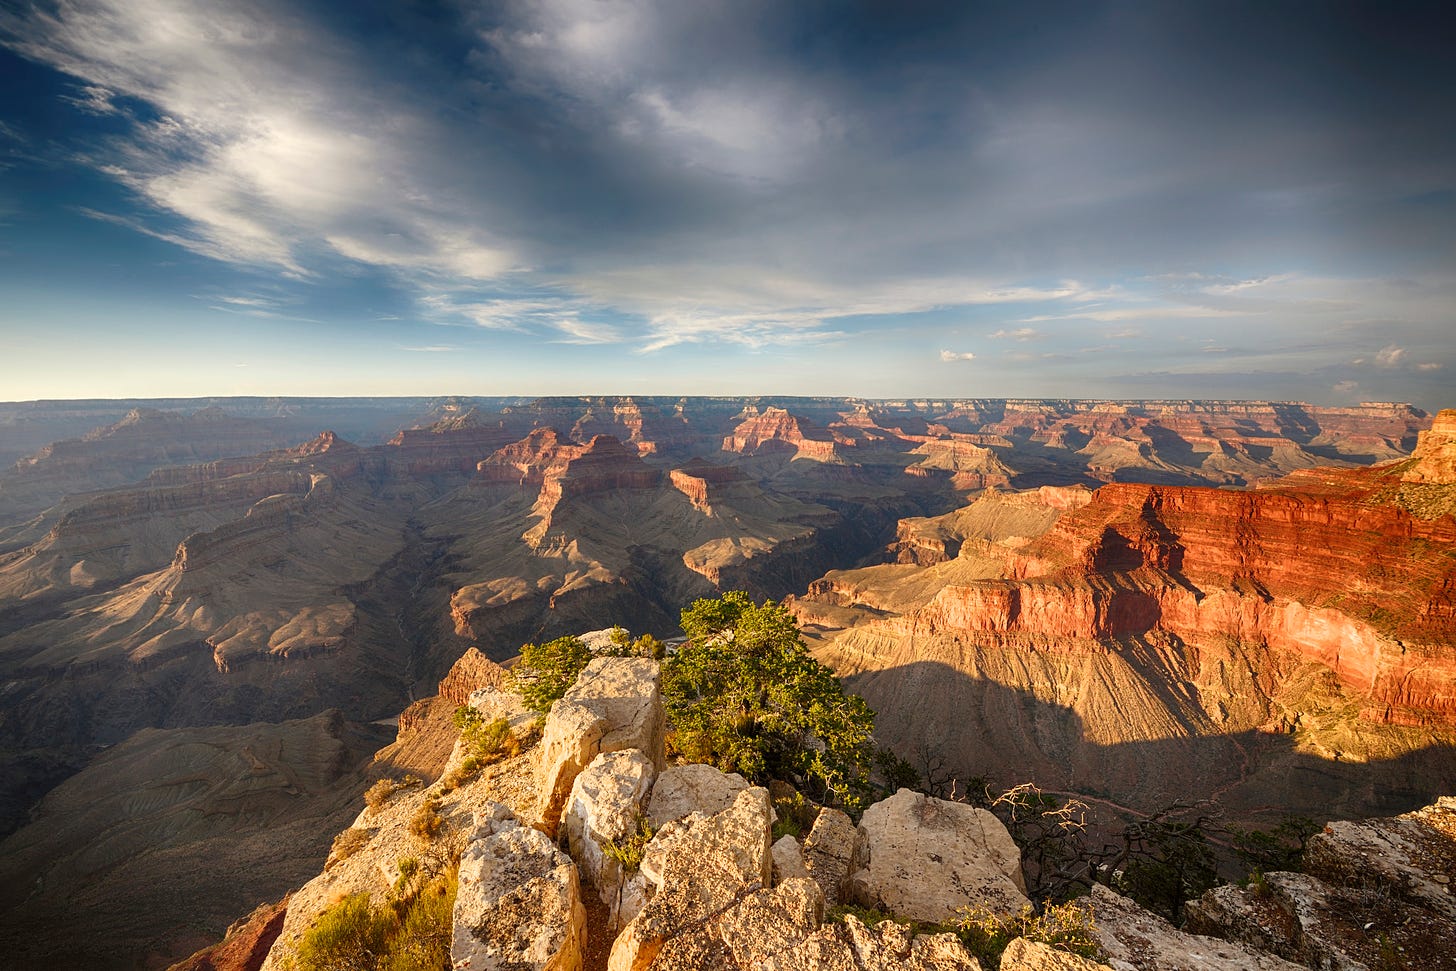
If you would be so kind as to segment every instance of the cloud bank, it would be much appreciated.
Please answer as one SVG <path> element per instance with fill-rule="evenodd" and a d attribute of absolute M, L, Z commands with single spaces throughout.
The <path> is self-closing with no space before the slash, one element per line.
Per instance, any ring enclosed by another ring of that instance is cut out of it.
<path fill-rule="evenodd" d="M 1417 17 L 1389 17 L 1373 35 L 1365 12 L 1331 11 L 1320 22 L 1263 5 L 1210 10 L 1082 4 L 1048 10 L 986 10 L 953 4 L 847 11 L 830 4 L 561 0 L 380 8 L 247 0 L 63 0 L 0 13 L 0 38 L 12 52 L 70 78 L 63 106 L 78 128 L 65 157 L 127 190 L 127 204 L 88 213 L 244 272 L 270 274 L 300 288 L 362 274 L 385 280 L 422 320 L 551 344 L 609 346 L 639 356 L 713 345 L 756 351 L 906 335 L 904 366 L 943 345 L 941 360 L 1003 360 L 1012 376 L 1088 384 L 1094 375 L 1227 375 L 1234 394 L 1248 374 L 1320 373 L 1320 388 L 1352 380 L 1444 386 L 1456 250 L 1456 133 L 1431 121 L 1451 106 L 1452 72 L 1441 32 Z M 1340 68 L 1358 50 L 1375 85 Z"/>

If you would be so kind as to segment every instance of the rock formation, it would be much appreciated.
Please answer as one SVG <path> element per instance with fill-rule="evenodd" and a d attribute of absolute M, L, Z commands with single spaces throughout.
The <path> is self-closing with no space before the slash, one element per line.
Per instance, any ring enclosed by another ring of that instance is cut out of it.
<path fill-rule="evenodd" d="M 820 645 L 815 649 L 882 713 L 879 732 L 931 771 L 1027 778 L 1149 810 L 1182 797 L 1219 795 L 1235 811 L 1274 803 L 1295 811 L 1357 814 L 1404 808 L 1456 784 L 1448 754 L 1456 740 L 1456 520 L 1428 508 L 1440 484 L 1403 480 L 1425 457 L 1370 468 L 1301 471 L 1253 492 L 1115 482 L 1078 497 L 1060 491 L 984 496 L 951 516 L 902 523 L 897 564 L 828 574 L 794 608 Z M 1370 797 L 1375 778 L 1383 790 L 1408 792 L 1406 803 Z M 1428 432 L 1423 456 L 1440 454 L 1443 431 Z"/>
<path fill-rule="evenodd" d="M 536 824 L 549 835 L 555 836 L 565 806 L 578 777 L 599 754 L 638 749 L 655 770 L 664 764 L 664 713 L 659 692 L 659 672 L 657 662 L 640 658 L 603 657 L 592 660 L 573 687 L 551 707 L 543 730 L 541 764 L 540 805 Z"/>
<path fill-rule="evenodd" d="M 1448 945 L 1456 934 L 1456 903 L 1451 888 L 1456 879 L 1456 798 L 1444 797 L 1432 805 L 1394 818 L 1333 822 L 1312 838 L 1304 856 L 1305 873 L 1265 873 L 1246 887 L 1228 885 L 1215 888 L 1188 905 L 1190 928 L 1242 942 L 1313 968 L 1370 968 L 1401 965 L 1439 971 L 1456 967 L 1456 956 Z"/>
<path fill-rule="evenodd" d="M 987 812 L 905 790 L 868 808 L 858 829 L 842 814 L 824 809 L 802 849 L 789 835 L 770 846 L 774 814 L 767 792 L 705 766 L 678 765 L 656 774 L 653 760 L 636 747 L 600 753 L 575 779 L 564 826 L 568 852 L 525 822 L 535 811 L 542 768 L 549 761 L 544 740 L 462 782 L 453 770 L 432 785 L 406 784 L 358 816 L 341 837 L 326 869 L 293 894 L 264 968 L 281 971 L 316 918 L 343 896 L 362 893 L 386 907 L 405 854 L 426 857 L 452 845 L 461 855 L 450 952 L 456 968 L 571 969 L 603 964 L 614 971 L 696 971 L 707 968 L 981 971 L 955 933 L 915 932 L 907 919 L 955 921 L 961 904 L 978 904 L 1006 919 L 1023 907 L 1019 854 L 1001 823 Z M 1441 970 L 1456 911 L 1448 891 L 1456 865 L 1456 801 L 1443 801 L 1401 818 L 1334 824 L 1310 843 L 1307 874 L 1267 874 L 1265 889 L 1222 886 L 1190 906 L 1190 926 L 1178 929 L 1100 884 L 1084 900 L 1102 953 L 1095 962 L 1031 939 L 1012 940 L 1001 957 L 1002 971 L 1189 971 L 1215 969 L 1373 968 L 1397 959 Z M 873 892 L 873 904 L 891 918 L 869 925 L 854 913 L 830 920 L 820 882 L 825 862 L 847 861 L 846 878 L 827 883 Z M 591 737 L 640 736 L 640 707 L 607 703 L 575 742 L 565 738 L 566 716 L 554 728 L 560 749 L 589 749 Z M 590 665 L 571 690 L 577 700 L 615 697 L 622 670 Z M 441 817 L 443 829 L 424 844 L 408 823 L 428 804 Z M 620 853 L 608 867 L 606 847 L 621 847 L 633 830 L 644 836 L 637 871 Z M 629 910 L 592 904 L 604 889 L 632 886 Z M 660 812 L 655 830 L 638 830 L 647 806 Z M 805 875 L 804 857 L 820 860 L 820 874 Z M 459 768 L 464 753 L 456 749 L 450 768 Z"/>
<path fill-rule="evenodd" d="M 1301 971 L 1301 966 L 1244 944 L 1180 931 L 1164 920 L 1099 884 L 1093 886 L 1089 901 L 1096 920 L 1100 943 L 1110 965 L 1119 971 Z"/>
<path fill-rule="evenodd" d="M 460 862 L 458 895 L 455 901 L 451 958 L 455 967 L 481 971 L 517 971 L 528 968 L 543 971 L 578 971 L 582 966 L 587 922 L 575 863 L 544 835 L 515 821 L 507 807 L 496 804 L 478 818 Z"/>
<path fill-rule="evenodd" d="M 614 930 L 634 917 L 642 905 L 642 888 L 627 887 L 631 878 L 614 848 L 628 843 L 642 832 L 645 800 L 654 787 L 656 768 L 648 756 L 638 749 L 627 749 L 599 754 L 575 780 L 566 808 L 563 828 L 571 854 L 608 909 L 608 928 Z"/>

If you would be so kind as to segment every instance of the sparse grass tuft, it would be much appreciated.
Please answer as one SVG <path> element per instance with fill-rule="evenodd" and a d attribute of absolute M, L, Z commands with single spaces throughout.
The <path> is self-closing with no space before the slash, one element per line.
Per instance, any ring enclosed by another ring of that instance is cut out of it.
<path fill-rule="evenodd" d="M 969 952 L 992 971 L 1000 968 L 1002 954 L 1011 941 L 1019 936 L 1096 961 L 1102 955 L 1092 912 L 1074 900 L 1061 904 L 1049 905 L 1039 914 L 1029 906 L 1013 917 L 1001 916 L 983 908 L 966 909 L 954 929 Z"/>
<path fill-rule="evenodd" d="M 645 817 L 638 815 L 636 831 L 622 841 L 609 840 L 603 847 L 604 854 L 619 863 L 626 872 L 636 871 L 640 866 L 645 852 L 645 848 L 654 835 L 654 831 Z"/>
<path fill-rule="evenodd" d="M 423 802 L 409 823 L 409 832 L 422 842 L 428 843 L 434 840 L 440 833 L 444 825 L 444 817 L 439 813 L 440 802 L 438 796 L 431 796 Z"/>
<path fill-rule="evenodd" d="M 376 811 L 383 807 L 395 794 L 404 789 L 422 784 L 422 780 L 418 777 L 413 775 L 407 775 L 400 779 L 386 777 L 378 779 L 366 792 L 364 798 L 369 809 Z"/>
<path fill-rule="evenodd" d="M 333 841 L 328 860 L 325 865 L 325 870 L 347 859 L 365 846 L 369 841 L 372 834 L 369 830 L 351 827 L 338 834 Z"/>

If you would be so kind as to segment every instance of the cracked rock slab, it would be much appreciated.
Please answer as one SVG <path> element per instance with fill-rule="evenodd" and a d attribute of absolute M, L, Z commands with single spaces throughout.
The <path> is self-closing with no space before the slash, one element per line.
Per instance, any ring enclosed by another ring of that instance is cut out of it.
<path fill-rule="evenodd" d="M 1020 852 L 1003 824 L 988 811 L 902 789 L 893 796 L 871 806 L 862 816 L 854 866 L 846 886 L 849 899 L 861 905 L 927 923 L 952 923 L 964 907 L 982 907 L 1001 915 L 1015 914 L 1030 903 L 1026 895 Z M 815 873 L 815 853 L 812 847 L 807 854 L 811 874 Z"/>
<path fill-rule="evenodd" d="M 576 865 L 541 832 L 524 826 L 500 808 L 477 817 L 477 826 L 460 861 L 458 891 L 453 914 L 451 956 L 456 971 L 581 971 L 584 953 L 586 912 L 582 902 Z"/>
<path fill-rule="evenodd" d="M 543 731 L 541 746 L 541 792 L 537 826 L 552 837 L 556 837 L 562 814 L 576 778 L 598 754 L 636 748 L 646 754 L 656 769 L 662 767 L 665 758 L 664 741 L 665 714 L 660 695 L 660 668 L 656 661 L 640 658 L 601 657 L 590 661 L 571 688 L 551 706 Z"/>

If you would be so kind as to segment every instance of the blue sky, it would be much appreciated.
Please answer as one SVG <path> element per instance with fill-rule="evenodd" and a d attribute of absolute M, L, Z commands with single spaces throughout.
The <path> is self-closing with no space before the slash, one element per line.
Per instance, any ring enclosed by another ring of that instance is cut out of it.
<path fill-rule="evenodd" d="M 261 0 L 72 0 L 0 6 L 0 398 L 238 394 L 834 394 L 872 396 L 1265 397 L 1335 404 L 1369 399 L 1456 407 L 1456 38 L 1437 4 L 891 4 L 597 0 L 471 3 L 278 3 Z"/>

